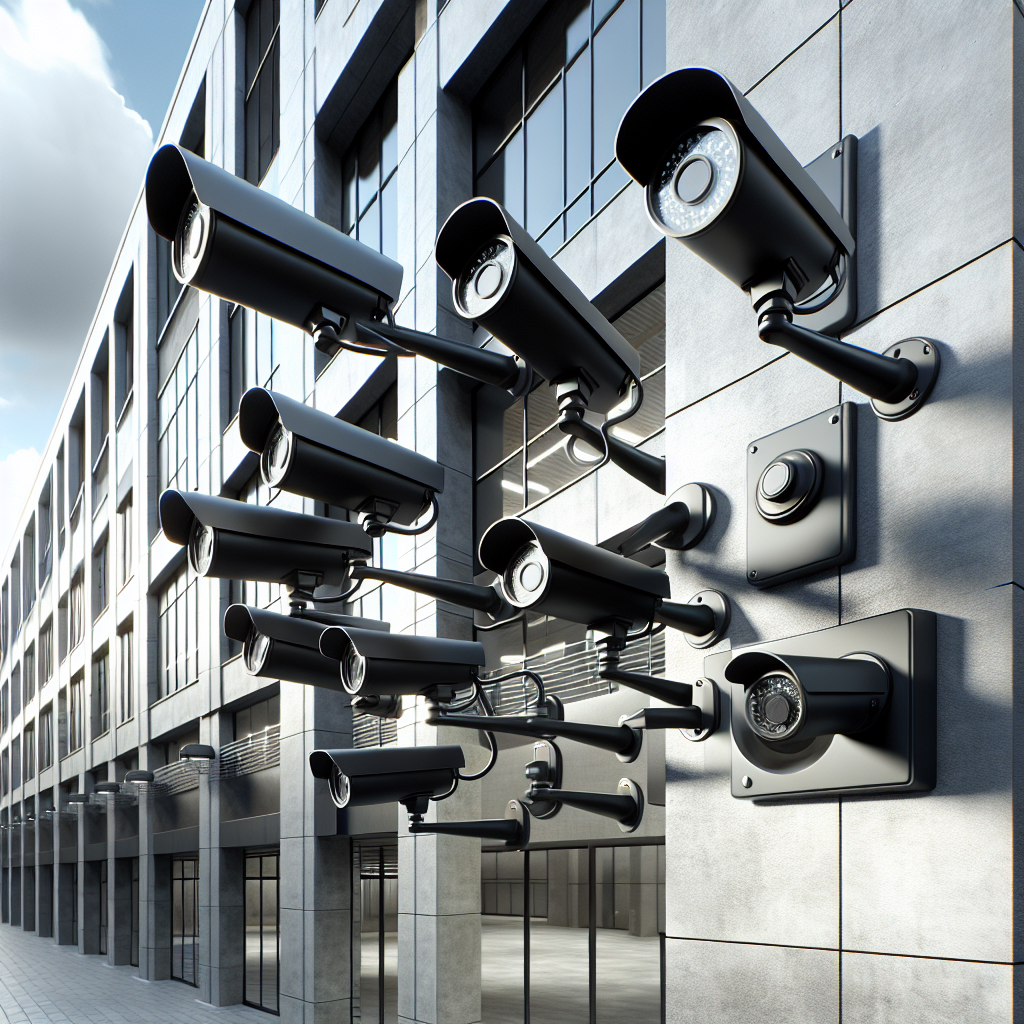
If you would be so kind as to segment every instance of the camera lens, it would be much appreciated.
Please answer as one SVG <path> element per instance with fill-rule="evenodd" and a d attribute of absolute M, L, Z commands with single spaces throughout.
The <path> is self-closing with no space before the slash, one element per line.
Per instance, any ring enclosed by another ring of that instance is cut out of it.
<path fill-rule="evenodd" d="M 342 662 L 343 684 L 350 693 L 357 693 L 361 689 L 365 680 L 366 668 L 366 660 L 351 643 Z"/>
<path fill-rule="evenodd" d="M 199 201 L 193 193 L 183 211 L 179 224 L 174 245 L 173 263 L 176 276 L 184 283 L 190 282 L 198 271 L 203 259 L 210 233 L 211 213 L 210 209 Z"/>
<path fill-rule="evenodd" d="M 343 808 L 347 806 L 351 797 L 351 787 L 349 777 L 336 769 L 332 775 L 330 781 L 330 787 L 332 799 L 335 804 L 338 808 Z"/>
<path fill-rule="evenodd" d="M 245 647 L 245 666 L 248 673 L 252 675 L 258 675 L 267 660 L 273 641 L 265 634 L 252 630 L 249 635 Z"/>
<path fill-rule="evenodd" d="M 510 602 L 521 607 L 527 606 L 535 602 L 541 595 L 547 581 L 549 566 L 548 559 L 536 542 L 531 541 L 520 549 L 514 556 L 505 572 L 503 585 Z"/>
<path fill-rule="evenodd" d="M 204 525 L 196 518 L 193 525 L 189 545 L 189 558 L 193 568 L 199 575 L 206 575 L 212 563 L 214 554 L 216 535 L 214 530 Z"/>
<path fill-rule="evenodd" d="M 740 146 L 732 126 L 724 120 L 714 119 L 696 126 L 684 135 L 669 152 L 648 187 L 649 202 L 652 212 L 671 234 L 678 236 L 692 235 L 707 227 L 725 207 L 735 192 L 740 170 Z"/>
<path fill-rule="evenodd" d="M 271 432 L 261 456 L 261 475 L 268 486 L 280 486 L 291 466 L 293 450 L 293 435 L 279 420 Z"/>
<path fill-rule="evenodd" d="M 474 319 L 489 312 L 500 300 L 506 291 L 514 270 L 515 256 L 512 241 L 505 236 L 497 236 L 484 246 L 469 263 L 459 277 L 456 287 L 456 293 L 460 313 L 467 318 Z"/>
<path fill-rule="evenodd" d="M 800 689 L 794 680 L 783 674 L 774 673 L 763 676 L 752 685 L 747 692 L 745 709 L 748 722 L 757 736 L 767 741 L 778 741 L 788 739 L 799 729 L 804 717 L 804 701 Z"/>

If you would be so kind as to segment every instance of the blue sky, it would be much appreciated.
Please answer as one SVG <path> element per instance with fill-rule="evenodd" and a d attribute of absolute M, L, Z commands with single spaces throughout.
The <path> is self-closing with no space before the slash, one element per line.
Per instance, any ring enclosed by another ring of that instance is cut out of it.
<path fill-rule="evenodd" d="M 148 160 L 203 8 L 203 0 L 0 0 L 0 241 L 0 554 L 8 545 L 10 531 L 18 517 L 57 416 L 125 223 L 140 189 Z"/>

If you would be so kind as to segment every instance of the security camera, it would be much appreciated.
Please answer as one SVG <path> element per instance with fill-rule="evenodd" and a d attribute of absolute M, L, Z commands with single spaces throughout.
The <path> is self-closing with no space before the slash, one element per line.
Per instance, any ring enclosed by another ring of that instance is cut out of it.
<path fill-rule="evenodd" d="M 472 684 L 485 660 L 483 645 L 477 642 L 332 626 L 322 632 L 319 642 L 321 654 L 340 663 L 340 677 L 343 690 L 355 696 L 424 694 L 449 701 L 457 690 Z"/>
<path fill-rule="evenodd" d="M 338 662 L 321 654 L 319 646 L 320 637 L 326 627 L 323 623 L 294 615 L 286 615 L 240 604 L 231 604 L 225 612 L 223 623 L 225 635 L 243 644 L 243 661 L 247 674 L 251 676 L 278 679 L 342 690 Z M 343 616 L 331 616 L 341 624 L 364 629 L 388 630 L 388 624 L 367 618 Z"/>
<path fill-rule="evenodd" d="M 373 536 L 389 531 L 406 533 L 393 524 L 413 524 L 433 503 L 436 507 L 435 495 L 444 490 L 444 470 L 438 463 L 405 447 L 279 393 L 253 387 L 242 396 L 239 407 L 239 429 L 243 444 L 260 455 L 260 472 L 265 484 L 360 513 L 364 528 Z"/>
<path fill-rule="evenodd" d="M 279 583 L 307 592 L 320 585 L 340 586 L 346 581 L 351 561 L 369 559 L 372 555 L 372 542 L 358 525 L 192 492 L 165 490 L 159 500 L 160 523 L 165 534 L 173 543 L 188 546 L 188 557 L 193 569 L 202 576 Z"/>
<path fill-rule="evenodd" d="M 885 419 L 900 419 L 914 411 L 928 395 L 938 371 L 937 349 L 923 339 L 912 339 L 891 347 L 884 356 L 869 352 L 793 323 L 794 314 L 813 310 L 800 304 L 817 296 L 831 280 L 836 287 L 833 295 L 814 303 L 813 309 L 824 307 L 840 291 L 842 259 L 850 260 L 856 249 L 852 233 L 835 206 L 734 84 L 720 74 L 707 68 L 685 68 L 666 74 L 651 84 L 635 99 L 621 121 L 615 143 L 616 157 L 632 178 L 644 188 L 648 215 L 659 231 L 683 244 L 748 293 L 759 318 L 759 335 L 765 341 L 785 348 L 873 398 L 876 412 Z"/>
<path fill-rule="evenodd" d="M 642 822 L 644 807 L 643 789 L 631 779 L 624 778 L 619 781 L 616 794 L 612 795 L 600 793 L 565 790 L 534 782 L 523 798 L 528 808 L 535 801 L 545 806 L 553 802 L 614 819 L 623 833 L 635 832 Z"/>
<path fill-rule="evenodd" d="M 156 233 L 172 242 L 172 269 L 179 282 L 257 310 L 276 319 L 311 332 L 319 342 L 322 333 L 326 343 L 356 342 L 356 322 L 384 320 L 401 292 L 403 266 L 272 195 L 177 145 L 167 144 L 154 153 L 147 172 L 145 191 L 148 220 Z"/>
<path fill-rule="evenodd" d="M 621 635 L 659 621 L 691 635 L 704 646 L 718 641 L 728 623 L 728 601 L 722 594 L 713 601 L 701 595 L 701 602 L 688 605 L 670 601 L 670 584 L 666 573 L 528 521 L 509 516 L 491 525 L 480 540 L 479 553 L 480 564 L 499 575 L 503 592 L 511 605 L 575 622 L 611 634 Z"/>
<path fill-rule="evenodd" d="M 842 658 L 823 658 L 788 655 L 782 656 L 759 651 L 748 651 L 735 656 L 725 669 L 726 680 L 744 686 L 743 706 L 745 726 L 758 740 L 783 750 L 802 745 L 816 737 L 839 734 L 854 735 L 871 727 L 882 714 L 888 702 L 891 683 L 890 672 L 885 662 L 872 654 L 854 653 Z"/>
<path fill-rule="evenodd" d="M 332 800 L 338 808 L 397 802 L 404 804 L 410 814 L 426 812 L 429 799 L 436 799 L 449 793 L 457 783 L 459 769 L 465 767 L 465 758 L 461 747 L 457 745 L 317 750 L 309 755 L 310 770 L 314 777 L 328 780 Z"/>

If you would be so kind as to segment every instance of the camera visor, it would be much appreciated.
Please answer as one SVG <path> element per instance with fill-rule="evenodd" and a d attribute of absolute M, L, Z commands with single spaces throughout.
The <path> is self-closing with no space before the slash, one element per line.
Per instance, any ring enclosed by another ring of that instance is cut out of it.
<path fill-rule="evenodd" d="M 699 124 L 684 134 L 666 155 L 647 188 L 651 212 L 669 233 L 677 237 L 695 234 L 711 224 L 727 205 L 735 192 L 740 173 L 740 146 L 736 133 L 727 121 L 717 118 Z"/>
<path fill-rule="evenodd" d="M 513 557 L 503 576 L 503 588 L 510 603 L 520 607 L 528 607 L 539 601 L 545 592 L 550 572 L 549 560 L 537 542 L 531 541 L 519 549 Z"/>
<path fill-rule="evenodd" d="M 265 483 L 272 487 L 280 487 L 291 467 L 294 452 L 293 435 L 279 420 L 272 430 L 261 455 L 261 474 Z"/>
<path fill-rule="evenodd" d="M 206 575 L 213 561 L 216 541 L 216 531 L 195 519 L 189 541 L 189 560 L 196 573 L 202 576 Z"/>
<path fill-rule="evenodd" d="M 460 314 L 469 319 L 476 319 L 489 313 L 501 300 L 507 290 L 515 269 L 515 254 L 512 239 L 499 234 L 479 250 L 460 275 L 456 283 L 455 292 Z"/>
<path fill-rule="evenodd" d="M 201 203 L 193 192 L 182 212 L 174 242 L 172 258 L 172 266 L 176 276 L 181 283 L 186 284 L 191 283 L 201 268 L 212 231 L 212 212 L 209 207 Z"/>
<path fill-rule="evenodd" d="M 247 673 L 251 675 L 258 675 L 264 666 L 270 653 L 273 642 L 267 635 L 254 629 L 250 631 L 245 644 L 244 660 Z"/>
<path fill-rule="evenodd" d="M 769 673 L 757 680 L 747 691 L 745 702 L 746 718 L 755 735 L 766 741 L 775 742 L 791 738 L 803 723 L 805 712 L 805 701 L 800 687 L 791 677 L 780 673 Z"/>

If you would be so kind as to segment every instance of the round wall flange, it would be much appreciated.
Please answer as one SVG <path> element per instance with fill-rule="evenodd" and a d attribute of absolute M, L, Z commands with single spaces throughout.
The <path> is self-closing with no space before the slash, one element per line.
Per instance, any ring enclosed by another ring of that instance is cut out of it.
<path fill-rule="evenodd" d="M 521 826 L 521 838 L 519 842 L 507 841 L 505 845 L 512 849 L 522 849 L 530 842 L 530 813 L 524 804 L 517 800 L 510 800 L 507 805 L 504 818 L 517 820 Z"/>
<path fill-rule="evenodd" d="M 693 705 L 701 710 L 703 722 L 701 728 L 684 728 L 679 730 L 682 736 L 690 742 L 702 742 L 715 732 L 720 722 L 720 700 L 718 687 L 713 680 L 706 677 L 700 677 L 693 685 Z"/>
<path fill-rule="evenodd" d="M 687 603 L 693 605 L 702 605 L 710 608 L 713 612 L 715 625 L 713 630 L 706 634 L 699 635 L 684 634 L 686 640 L 693 648 L 702 649 L 712 646 L 720 641 L 727 630 L 730 618 L 730 605 L 727 597 L 719 591 L 713 590 L 704 590 L 693 596 Z"/>
<path fill-rule="evenodd" d="M 685 550 L 694 546 L 703 539 L 713 522 L 715 513 L 715 501 L 712 492 L 706 487 L 698 483 L 687 483 L 675 491 L 664 501 L 664 507 L 676 502 L 684 502 L 689 512 L 689 520 L 686 528 L 672 533 L 655 542 L 659 547 L 671 550 Z"/>
<path fill-rule="evenodd" d="M 642 821 L 644 810 L 644 799 L 642 790 L 639 785 L 627 777 L 619 780 L 617 791 L 619 796 L 631 796 L 635 802 L 637 809 L 635 815 L 626 821 L 617 823 L 621 832 L 629 834 L 636 831 Z"/>
<path fill-rule="evenodd" d="M 914 388 L 906 398 L 896 403 L 886 403 L 872 398 L 871 405 L 876 415 L 881 419 L 888 421 L 897 421 L 912 415 L 926 400 L 932 391 L 939 372 L 940 364 L 940 356 L 938 347 L 933 341 L 919 337 L 911 337 L 891 346 L 882 354 L 889 357 L 907 359 L 917 367 L 918 375 Z"/>

